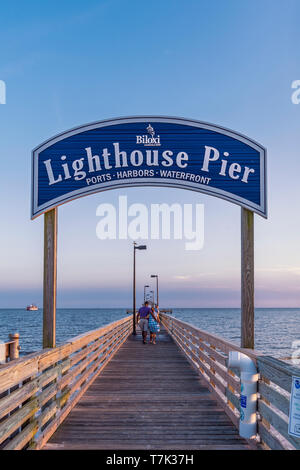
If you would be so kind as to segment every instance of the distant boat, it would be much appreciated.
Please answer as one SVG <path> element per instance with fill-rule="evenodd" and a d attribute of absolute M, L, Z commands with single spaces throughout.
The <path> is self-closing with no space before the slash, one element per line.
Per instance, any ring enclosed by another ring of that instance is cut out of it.
<path fill-rule="evenodd" d="M 38 309 L 38 307 L 36 305 L 32 304 L 31 304 L 27 306 L 26 309 L 28 311 L 37 311 Z"/>

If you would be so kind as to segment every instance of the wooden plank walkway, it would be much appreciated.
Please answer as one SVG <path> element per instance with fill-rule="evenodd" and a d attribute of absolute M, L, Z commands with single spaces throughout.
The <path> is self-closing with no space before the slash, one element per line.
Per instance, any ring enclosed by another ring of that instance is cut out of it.
<path fill-rule="evenodd" d="M 113 449 L 117 450 L 128 449 L 186 449 L 190 450 L 199 449 L 243 449 L 251 449 L 246 440 L 239 437 L 238 432 L 213 395 L 168 334 L 162 330 L 156 345 L 149 344 L 143 345 L 140 333 L 136 337 L 130 336 L 111 361 L 93 383 L 43 449 L 49 449 Z"/>

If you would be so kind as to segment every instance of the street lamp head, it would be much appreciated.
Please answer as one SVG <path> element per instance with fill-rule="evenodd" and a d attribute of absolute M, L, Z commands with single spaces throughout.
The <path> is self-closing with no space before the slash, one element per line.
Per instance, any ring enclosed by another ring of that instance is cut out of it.
<path fill-rule="evenodd" d="M 137 249 L 142 250 L 146 250 L 147 248 L 147 246 L 145 245 L 138 245 L 140 246 L 135 245 L 134 248 Z"/>
<path fill-rule="evenodd" d="M 152 275 L 149 277 L 153 278 L 157 278 L 159 276 L 157 275 Z"/>

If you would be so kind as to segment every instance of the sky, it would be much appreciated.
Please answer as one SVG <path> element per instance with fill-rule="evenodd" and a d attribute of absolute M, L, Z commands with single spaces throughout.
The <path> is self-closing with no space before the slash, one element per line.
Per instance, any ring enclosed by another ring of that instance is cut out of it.
<path fill-rule="evenodd" d="M 300 124 L 300 106 L 292 103 L 292 82 L 300 78 L 299 0 L 153 0 L 149 2 L 112 0 L 4 2 L 1 2 L 0 31 L 0 79 L 6 83 L 6 104 L 0 104 L 0 204 L 1 212 L 0 249 L 0 308 L 21 308 L 32 301 L 42 306 L 43 254 L 43 216 L 30 221 L 31 167 L 31 150 L 45 140 L 61 132 L 86 123 L 121 116 L 150 115 L 178 116 L 212 123 L 229 128 L 246 135 L 262 144 L 268 151 L 268 220 L 255 214 L 255 303 L 257 307 L 300 307 L 299 186 L 300 163 L 299 152 Z M 144 284 L 154 285 L 149 275 L 158 273 L 160 282 L 160 305 L 166 307 L 240 307 L 240 207 L 206 195 L 178 189 L 156 188 L 124 188 L 82 198 L 62 206 L 58 209 L 58 307 L 130 307 L 132 295 L 132 240 L 101 240 L 96 237 L 97 207 L 103 203 L 118 205 L 118 196 L 127 195 L 129 204 L 176 203 L 204 204 L 204 245 L 200 251 L 186 251 L 183 240 L 137 240 L 147 244 L 147 250 L 137 252 L 137 303 L 142 303 Z"/>

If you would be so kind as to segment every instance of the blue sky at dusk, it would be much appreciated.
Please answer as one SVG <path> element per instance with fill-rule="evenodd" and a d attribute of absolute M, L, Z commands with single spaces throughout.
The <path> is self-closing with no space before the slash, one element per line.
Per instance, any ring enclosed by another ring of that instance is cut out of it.
<path fill-rule="evenodd" d="M 0 106 L 0 200 L 1 214 L 0 247 L 0 307 L 21 307 L 32 302 L 42 305 L 43 251 L 43 217 L 30 221 L 31 150 L 49 137 L 81 124 L 119 116 L 152 115 L 180 116 L 221 125 L 246 135 L 264 145 L 268 152 L 268 221 L 255 215 L 255 279 L 257 307 L 300 307 L 300 257 L 299 174 L 300 106 L 291 102 L 291 83 L 300 78 L 300 0 L 170 0 L 143 2 L 134 0 L 13 2 L 3 0 L 1 4 L 0 29 L 0 80 L 6 81 L 7 103 Z M 96 236 L 96 207 L 103 202 L 117 204 L 119 195 L 128 195 L 128 203 L 203 203 L 205 208 L 205 236 L 203 250 L 184 251 L 184 240 L 147 240 L 147 251 L 137 253 L 137 278 L 138 304 L 142 299 L 143 285 L 150 282 L 149 274 L 159 272 L 161 305 L 179 307 L 240 307 L 240 208 L 220 199 L 178 189 L 154 188 L 131 188 L 104 192 L 74 201 L 59 208 L 58 269 L 58 307 L 127 307 L 131 305 L 132 272 L 132 240 L 99 240 Z"/>

